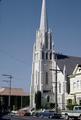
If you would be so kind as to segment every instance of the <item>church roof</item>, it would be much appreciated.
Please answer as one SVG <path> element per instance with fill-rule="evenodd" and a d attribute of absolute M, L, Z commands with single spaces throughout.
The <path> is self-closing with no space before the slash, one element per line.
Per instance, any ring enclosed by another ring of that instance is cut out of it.
<path fill-rule="evenodd" d="M 69 56 L 67 55 L 57 54 L 57 63 L 60 69 L 63 71 L 64 67 L 65 64 L 66 68 L 66 73 L 67 75 L 71 75 L 73 72 L 77 64 L 81 64 L 81 57 Z"/>
<path fill-rule="evenodd" d="M 0 88 L 0 97 L 1 95 L 4 96 L 10 96 L 8 95 L 15 96 L 28 96 L 28 94 L 21 88 L 11 88 L 11 94 L 10 92 L 10 88 Z"/>

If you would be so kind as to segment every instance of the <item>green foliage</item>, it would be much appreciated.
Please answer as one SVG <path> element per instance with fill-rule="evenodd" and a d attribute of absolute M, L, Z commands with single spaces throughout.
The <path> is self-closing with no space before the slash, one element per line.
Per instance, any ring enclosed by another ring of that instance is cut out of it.
<path fill-rule="evenodd" d="M 41 108 L 47 109 L 51 109 L 55 108 L 55 103 L 47 103 L 49 102 L 45 103 L 45 105 Z"/>
<path fill-rule="evenodd" d="M 55 103 L 48 103 L 45 105 L 45 109 L 51 109 L 55 108 Z"/>
<path fill-rule="evenodd" d="M 50 104 L 48 103 L 46 103 L 44 108 L 47 109 L 51 108 L 50 107 Z"/>
<path fill-rule="evenodd" d="M 22 105 L 23 107 L 28 106 L 29 106 L 30 98 L 29 96 L 23 96 L 22 99 Z"/>
<path fill-rule="evenodd" d="M 74 106 L 75 106 L 79 105 L 77 103 L 73 103 L 72 105 L 72 103 L 68 103 L 66 107 L 70 110 L 73 110 Z"/>
<path fill-rule="evenodd" d="M 37 91 L 37 94 L 36 92 L 35 97 L 36 109 L 40 109 L 41 107 L 41 91 Z"/>
<path fill-rule="evenodd" d="M 73 105 L 69 105 L 65 106 L 70 110 L 73 110 L 74 106 L 77 106 L 77 104 L 71 104 Z"/>
<path fill-rule="evenodd" d="M 55 103 L 50 103 L 50 109 L 51 109 L 55 108 Z"/>
<path fill-rule="evenodd" d="M 68 99 L 67 102 L 67 106 L 66 106 L 69 110 L 73 110 L 74 106 L 75 106 L 79 105 L 75 102 L 73 104 L 71 99 Z"/>

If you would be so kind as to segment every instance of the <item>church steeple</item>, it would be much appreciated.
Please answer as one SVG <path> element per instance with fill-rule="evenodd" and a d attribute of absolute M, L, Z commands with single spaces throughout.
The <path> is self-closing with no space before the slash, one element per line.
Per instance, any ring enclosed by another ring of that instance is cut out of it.
<path fill-rule="evenodd" d="M 48 30 L 48 24 L 47 20 L 48 22 L 47 18 L 46 7 L 46 0 L 42 0 L 42 6 L 41 15 L 40 26 L 40 30 L 44 31 L 45 32 L 49 31 Z"/>

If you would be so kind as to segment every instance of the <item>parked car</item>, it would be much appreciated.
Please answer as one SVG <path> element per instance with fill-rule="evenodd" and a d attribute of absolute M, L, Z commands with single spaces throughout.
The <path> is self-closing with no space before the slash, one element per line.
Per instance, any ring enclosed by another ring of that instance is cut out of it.
<path fill-rule="evenodd" d="M 65 120 L 69 120 L 73 119 L 78 120 L 76 119 L 81 120 L 81 106 L 74 106 L 73 110 L 70 111 L 70 110 L 62 113 L 64 117 Z"/>
<path fill-rule="evenodd" d="M 35 115 L 38 117 L 45 118 L 49 118 L 60 119 L 61 118 L 61 114 L 57 113 L 53 111 L 49 111 L 45 110 L 47 111 L 40 112 Z"/>
<path fill-rule="evenodd" d="M 17 115 L 17 111 L 13 110 L 7 114 L 11 116 L 16 116 Z"/>
<path fill-rule="evenodd" d="M 17 112 L 17 116 L 31 116 L 32 113 L 30 109 L 26 107 L 25 108 L 19 109 Z"/>

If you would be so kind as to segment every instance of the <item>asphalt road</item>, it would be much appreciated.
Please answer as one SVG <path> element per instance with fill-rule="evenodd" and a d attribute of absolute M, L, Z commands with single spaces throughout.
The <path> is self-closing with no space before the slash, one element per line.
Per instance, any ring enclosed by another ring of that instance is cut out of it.
<path fill-rule="evenodd" d="M 1 120 L 65 120 L 63 119 L 52 119 L 44 118 L 32 117 L 27 117 L 29 116 L 24 117 L 12 116 L 11 117 L 7 115 L 6 115 L 1 118 L 0 119 Z"/>

